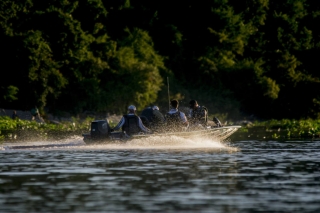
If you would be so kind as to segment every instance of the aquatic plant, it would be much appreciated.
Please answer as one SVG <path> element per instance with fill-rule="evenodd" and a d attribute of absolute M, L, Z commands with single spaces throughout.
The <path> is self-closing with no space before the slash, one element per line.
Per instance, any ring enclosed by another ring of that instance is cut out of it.
<path fill-rule="evenodd" d="M 49 123 L 51 122 L 43 123 L 39 123 L 35 121 L 32 121 L 17 119 L 14 120 L 7 116 L 0 116 L 0 140 L 10 139 L 21 138 L 27 139 L 33 137 L 39 137 L 45 139 L 51 137 L 65 137 L 69 135 L 76 135 L 74 134 L 80 135 L 85 132 L 86 132 L 90 129 L 90 125 L 93 118 L 89 117 L 83 120 L 75 118 L 71 118 L 71 121 L 64 121 L 57 123 Z"/>
<path fill-rule="evenodd" d="M 91 122 L 95 119 L 90 117 L 83 119 L 73 117 L 68 121 L 64 121 L 53 123 L 49 121 L 45 123 L 39 123 L 35 121 L 23 120 L 18 119 L 14 120 L 6 116 L 0 116 L 0 142 L 9 139 L 21 139 L 28 140 L 32 138 L 40 138 L 45 140 L 50 138 L 61 139 L 71 136 L 76 135 L 80 136 L 81 134 L 90 131 Z M 274 139 L 285 138 L 316 138 L 320 137 L 320 120 L 304 119 L 306 120 L 291 120 L 287 119 L 277 120 L 273 119 L 266 121 L 254 121 L 252 124 L 244 126 L 237 131 L 240 134 L 250 135 L 252 137 L 254 133 L 259 133 L 259 135 L 263 135 L 264 138 L 268 138 L 268 136 Z M 113 128 L 117 123 L 112 119 L 108 119 L 109 125 Z"/>
<path fill-rule="evenodd" d="M 252 126 L 246 126 L 242 128 L 247 129 L 257 129 L 257 128 L 261 129 L 262 128 L 266 130 L 264 131 L 271 132 L 277 132 L 272 135 L 272 138 L 279 138 L 281 134 L 283 136 L 281 137 L 290 138 L 310 138 L 319 137 L 320 135 L 320 120 L 306 119 L 297 120 L 293 119 L 284 119 L 280 120 L 270 119 L 272 120 L 262 121 L 257 121 L 253 122 Z"/>

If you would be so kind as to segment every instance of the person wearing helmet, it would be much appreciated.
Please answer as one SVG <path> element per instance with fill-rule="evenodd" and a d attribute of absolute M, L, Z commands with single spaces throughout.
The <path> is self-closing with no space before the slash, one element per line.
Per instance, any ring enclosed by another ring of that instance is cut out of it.
<path fill-rule="evenodd" d="M 153 107 L 148 107 L 143 110 L 140 115 L 140 117 L 144 125 L 154 131 L 160 131 L 162 130 L 165 123 L 165 119 L 163 115 L 159 110 L 159 107 L 157 106 L 151 106 Z"/>
<path fill-rule="evenodd" d="M 164 116 L 160 111 L 158 106 L 154 106 L 152 107 L 153 111 L 153 119 L 154 125 L 161 127 L 163 127 L 164 123 L 165 125 L 165 120 Z"/>
<path fill-rule="evenodd" d="M 123 116 L 119 122 L 116 126 L 112 131 L 121 129 L 122 127 L 122 131 L 129 135 L 136 134 L 140 132 L 151 133 L 151 132 L 148 128 L 144 126 L 139 116 L 135 115 L 136 111 L 136 107 L 134 105 L 130 105 L 128 108 L 128 114 Z"/>
<path fill-rule="evenodd" d="M 179 103 L 177 99 L 176 101 L 175 99 L 170 102 L 172 108 L 166 115 L 166 119 L 168 130 L 169 131 L 181 131 L 183 128 L 184 127 L 188 128 L 189 124 L 187 119 L 184 113 L 178 110 Z"/>
<path fill-rule="evenodd" d="M 204 106 L 200 106 L 197 102 L 196 100 L 191 100 L 189 103 L 190 109 L 189 116 L 189 120 L 191 124 L 192 127 L 205 127 L 207 126 L 208 112 L 207 108 Z"/>

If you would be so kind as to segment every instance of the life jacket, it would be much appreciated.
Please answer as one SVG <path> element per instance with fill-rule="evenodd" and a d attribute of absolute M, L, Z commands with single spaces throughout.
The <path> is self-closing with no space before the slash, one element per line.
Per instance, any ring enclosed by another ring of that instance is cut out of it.
<path fill-rule="evenodd" d="M 125 131 L 128 135 L 135 134 L 140 132 L 139 121 L 139 117 L 135 115 L 123 115 L 125 119 L 125 122 L 123 126 L 122 127 L 122 131 Z"/>
<path fill-rule="evenodd" d="M 166 117 L 167 126 L 172 130 L 177 131 L 179 131 L 182 126 L 183 126 L 180 116 L 180 111 L 175 112 L 177 113 L 171 113 L 173 114 L 167 113 L 165 117 Z"/>
<path fill-rule="evenodd" d="M 206 125 L 208 120 L 208 109 L 204 106 L 199 106 L 197 109 L 192 111 L 192 118 L 193 122 L 199 122 L 204 125 Z M 205 117 L 202 117 L 202 112 L 203 110 L 206 111 Z"/>

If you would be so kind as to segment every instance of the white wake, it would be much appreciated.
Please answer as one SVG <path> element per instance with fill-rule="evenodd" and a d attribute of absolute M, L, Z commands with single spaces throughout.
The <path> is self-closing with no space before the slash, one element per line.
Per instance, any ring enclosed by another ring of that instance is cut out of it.
<path fill-rule="evenodd" d="M 22 142 L 17 142 L 5 143 L 0 146 L 0 151 L 11 150 L 35 150 L 76 149 L 89 149 L 99 150 L 110 149 L 197 149 L 220 150 L 237 151 L 236 148 L 230 146 L 225 143 L 213 138 L 206 137 L 202 138 L 185 138 L 174 136 L 156 136 L 154 137 L 145 138 L 139 139 L 135 139 L 128 141 L 118 141 L 106 143 L 96 144 L 92 144 L 88 145 L 83 142 L 82 137 L 75 137 L 69 138 L 65 140 L 53 141 L 44 141 Z"/>

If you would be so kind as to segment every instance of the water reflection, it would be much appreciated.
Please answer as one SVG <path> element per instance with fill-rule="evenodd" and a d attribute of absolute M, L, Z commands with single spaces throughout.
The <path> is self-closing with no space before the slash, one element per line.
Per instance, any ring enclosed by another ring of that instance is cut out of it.
<path fill-rule="evenodd" d="M 270 141 L 243 141 L 224 143 L 207 139 L 202 143 L 195 141 L 183 141 L 179 139 L 171 146 L 167 142 L 155 143 L 155 141 L 134 141 L 130 144 L 125 144 L 90 146 L 85 146 L 79 141 L 65 141 L 66 146 L 28 148 L 24 149 L 10 149 L 11 144 L 5 144 L 6 148 L 0 152 L 0 212 L 115 212 L 221 212 L 286 212 L 318 212 L 320 208 L 318 197 L 320 193 L 319 181 L 320 171 L 319 144 L 315 142 L 293 141 L 284 142 Z"/>

